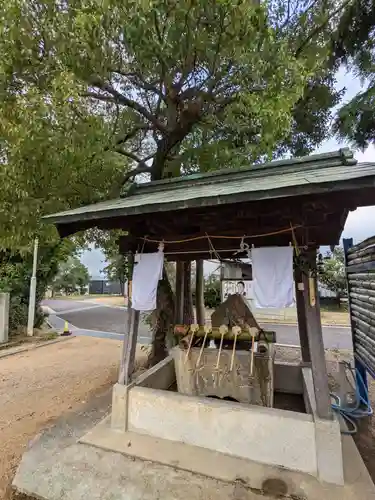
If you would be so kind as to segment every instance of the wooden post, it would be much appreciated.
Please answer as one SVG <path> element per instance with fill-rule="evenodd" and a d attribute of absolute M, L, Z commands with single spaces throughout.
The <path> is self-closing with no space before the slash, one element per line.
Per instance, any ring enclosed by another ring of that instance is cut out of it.
<path fill-rule="evenodd" d="M 196 286 L 195 295 L 196 313 L 197 323 L 202 327 L 205 323 L 205 315 L 204 292 L 204 261 L 201 259 L 196 261 Z"/>
<path fill-rule="evenodd" d="M 316 250 L 309 251 L 308 260 L 310 271 L 308 275 L 305 274 L 304 282 L 307 282 L 307 294 L 304 294 L 305 302 L 305 309 L 308 341 L 311 358 L 311 364 L 317 410 L 317 413 L 320 418 L 328 419 L 332 419 L 332 410 L 328 382 L 328 377 L 323 340 L 319 300 L 316 272 Z"/>
<path fill-rule="evenodd" d="M 299 267 L 295 267 L 294 273 L 295 281 L 295 290 L 296 302 L 298 325 L 298 329 L 300 341 L 301 348 L 302 360 L 305 363 L 311 363 L 311 358 L 308 338 L 307 331 L 307 326 L 305 304 L 308 299 L 308 277 L 303 273 Z"/>
<path fill-rule="evenodd" d="M 120 368 L 118 380 L 118 384 L 128 385 L 131 380 L 131 377 L 134 370 L 135 355 L 136 349 L 140 312 L 132 309 L 131 298 L 131 294 L 128 294 L 127 319 L 127 328 L 124 336 L 122 353 L 120 363 Z M 129 252 L 128 261 L 128 283 L 131 284 L 133 274 L 134 260 L 134 255 Z M 131 291 L 131 286 L 127 289 Z"/>
<path fill-rule="evenodd" d="M 184 268 L 183 275 L 184 275 L 183 280 L 184 285 L 183 300 L 183 319 L 182 323 L 187 325 L 195 323 L 194 316 L 194 312 L 192 300 L 192 293 L 191 270 L 191 261 L 184 261 L 183 264 Z"/>
<path fill-rule="evenodd" d="M 184 300 L 184 264 L 181 260 L 176 263 L 176 292 L 175 290 L 176 297 L 176 301 L 175 322 L 177 324 L 183 324 Z"/>

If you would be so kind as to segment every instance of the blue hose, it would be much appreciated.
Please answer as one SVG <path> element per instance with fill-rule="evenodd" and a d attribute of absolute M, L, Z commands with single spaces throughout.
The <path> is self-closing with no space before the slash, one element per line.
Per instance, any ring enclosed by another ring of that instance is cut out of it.
<path fill-rule="evenodd" d="M 332 405 L 333 410 L 337 412 L 348 424 L 349 430 L 342 431 L 342 433 L 352 435 L 356 433 L 358 429 L 356 421 L 362 418 L 372 416 L 373 414 L 373 410 L 370 404 L 367 386 L 363 379 L 363 378 L 359 371 L 352 368 L 348 362 L 347 364 L 348 368 L 351 372 L 355 381 L 355 394 L 356 400 L 354 405 L 348 406 L 342 406 L 340 397 L 338 395 L 331 393 L 331 397 L 336 401 Z M 361 396 L 360 386 L 364 389 L 365 397 Z"/>

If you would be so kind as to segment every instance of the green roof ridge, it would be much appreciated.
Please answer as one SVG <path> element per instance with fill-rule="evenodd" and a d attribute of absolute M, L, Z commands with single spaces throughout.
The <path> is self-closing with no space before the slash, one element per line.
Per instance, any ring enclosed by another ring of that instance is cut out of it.
<path fill-rule="evenodd" d="M 265 170 L 270 169 L 269 175 L 279 175 L 290 170 L 294 167 L 297 172 L 302 167 L 319 163 L 328 163 L 332 162 L 332 166 L 337 166 L 335 160 L 341 164 L 350 165 L 354 165 L 358 162 L 354 158 L 353 152 L 348 148 L 343 148 L 338 151 L 305 156 L 297 158 L 277 160 L 272 161 L 238 168 L 228 168 L 216 171 L 201 173 L 195 173 L 190 175 L 137 184 L 135 189 L 130 191 L 128 196 L 140 194 L 150 191 L 167 191 L 170 189 L 175 189 L 181 187 L 185 188 L 191 184 L 210 183 L 210 181 L 216 184 L 219 182 L 228 180 L 228 177 L 239 177 L 244 174 L 258 172 L 261 176 Z"/>

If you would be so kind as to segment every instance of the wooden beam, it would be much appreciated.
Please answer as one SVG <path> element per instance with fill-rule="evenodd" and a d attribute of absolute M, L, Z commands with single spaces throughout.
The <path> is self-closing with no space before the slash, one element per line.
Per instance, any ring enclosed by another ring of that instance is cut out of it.
<path fill-rule="evenodd" d="M 307 328 L 306 308 L 305 305 L 308 299 L 308 277 L 304 275 L 299 267 L 295 267 L 295 290 L 296 302 L 298 325 L 298 329 L 300 341 L 301 348 L 302 360 L 305 363 L 310 363 L 311 359 Z"/>
<path fill-rule="evenodd" d="M 308 257 L 310 268 L 310 272 L 307 278 L 308 292 L 307 296 L 308 300 L 305 304 L 308 343 L 311 357 L 311 364 L 318 417 L 325 419 L 332 419 L 332 414 L 331 401 L 328 383 L 328 377 L 323 340 L 319 300 L 316 272 L 316 249 L 310 252 Z"/>
<path fill-rule="evenodd" d="M 121 384 L 127 385 L 131 382 L 131 378 L 134 371 L 137 340 L 139 323 L 140 316 L 140 312 L 133 309 L 128 312 L 128 326 L 124 341 L 124 354 L 121 360 L 120 372 L 118 382 Z"/>
<path fill-rule="evenodd" d="M 177 262 L 176 269 L 176 285 L 175 300 L 176 304 L 175 321 L 176 324 L 183 324 L 184 300 L 184 271 L 183 262 Z"/>
<path fill-rule="evenodd" d="M 195 294 L 196 314 L 197 324 L 201 326 L 205 325 L 205 315 L 204 292 L 204 263 L 201 259 L 196 261 L 196 287 Z"/>
<path fill-rule="evenodd" d="M 124 335 L 122 352 L 120 362 L 120 367 L 118 381 L 119 384 L 127 385 L 130 383 L 134 368 L 139 321 L 139 311 L 132 310 L 131 290 L 131 286 L 134 264 L 134 254 L 130 252 L 128 255 L 128 284 L 129 282 L 128 291 L 131 293 L 128 293 L 127 320 L 127 326 L 125 335 Z"/>

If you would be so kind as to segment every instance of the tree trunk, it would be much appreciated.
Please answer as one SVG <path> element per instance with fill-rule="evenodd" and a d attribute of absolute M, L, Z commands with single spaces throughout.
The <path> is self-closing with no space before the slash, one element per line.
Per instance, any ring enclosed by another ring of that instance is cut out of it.
<path fill-rule="evenodd" d="M 191 261 L 187 261 L 183 263 L 184 283 L 184 297 L 183 320 L 183 324 L 189 325 L 194 323 L 194 312 L 192 296 L 191 275 Z"/>
<path fill-rule="evenodd" d="M 151 352 L 149 358 L 149 366 L 152 366 L 156 364 L 166 357 L 167 353 L 167 344 L 170 348 L 173 344 L 173 334 L 174 312 L 175 306 L 173 293 L 167 274 L 165 267 L 163 269 L 163 278 L 159 282 L 157 294 L 157 308 L 151 315 L 151 321 L 153 337 Z"/>
<path fill-rule="evenodd" d="M 196 261 L 196 286 L 195 299 L 196 311 L 197 323 L 202 327 L 205 323 L 205 315 L 204 292 L 204 261 L 201 259 Z"/>

